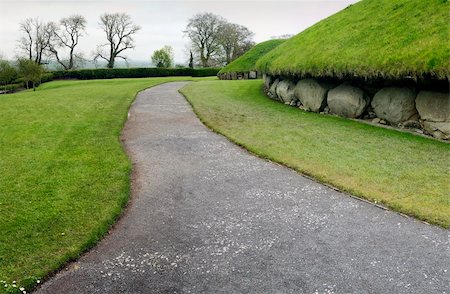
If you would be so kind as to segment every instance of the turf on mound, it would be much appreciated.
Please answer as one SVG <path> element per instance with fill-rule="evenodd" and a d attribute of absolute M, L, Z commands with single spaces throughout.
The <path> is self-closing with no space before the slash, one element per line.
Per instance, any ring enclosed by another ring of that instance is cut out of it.
<path fill-rule="evenodd" d="M 280 39 L 274 39 L 257 44 L 244 54 L 240 57 L 235 60 L 222 69 L 218 74 L 221 74 L 231 72 L 247 72 L 251 71 L 256 70 L 256 62 L 263 56 L 284 42 L 286 40 Z"/>
<path fill-rule="evenodd" d="M 267 54 L 257 62 L 257 68 L 264 72 L 275 74 L 305 76 L 325 76 L 334 77 L 357 76 L 367 78 L 391 78 L 395 79 L 411 76 L 417 78 L 430 76 L 442 79 L 449 78 L 450 52 L 448 40 L 449 32 L 448 18 L 450 4 L 445 0 L 363 0 L 320 22 L 282 44 Z"/>

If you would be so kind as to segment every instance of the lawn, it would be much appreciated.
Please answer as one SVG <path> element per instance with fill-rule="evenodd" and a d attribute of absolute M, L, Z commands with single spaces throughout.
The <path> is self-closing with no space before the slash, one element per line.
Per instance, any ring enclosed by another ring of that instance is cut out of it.
<path fill-rule="evenodd" d="M 129 197 L 131 165 L 120 143 L 119 136 L 130 104 L 139 90 L 168 81 L 190 79 L 189 78 L 157 78 L 51 82 L 43 85 L 35 92 L 29 91 L 8 95 L 0 95 L 0 217 L 0 282 L 0 291 L 13 291 L 22 286 L 30 289 L 38 279 L 44 278 L 97 242 L 107 231 L 120 214 Z M 17 287 L 11 285 L 15 279 Z"/>
<path fill-rule="evenodd" d="M 391 78 L 396 79 L 408 76 L 418 78 L 425 76 L 432 76 L 444 79 L 449 79 L 450 56 L 449 39 L 450 27 L 448 22 L 450 13 L 450 2 L 446 0 L 362 0 L 316 24 L 288 40 L 265 55 L 258 61 L 257 67 L 262 71 L 274 74 L 293 75 L 330 76 L 335 77 L 347 76 L 352 77 L 356 76 L 370 78 Z"/>
<path fill-rule="evenodd" d="M 355 195 L 386 206 L 398 211 L 446 228 L 450 228 L 450 183 L 449 179 L 450 153 L 450 144 L 445 143 L 403 132 L 381 128 L 338 117 L 306 112 L 271 100 L 262 93 L 262 82 L 258 80 L 244 81 L 208 81 L 190 84 L 183 88 L 182 92 L 192 104 L 195 111 L 205 124 L 256 154 L 283 164 L 303 173 Z"/>

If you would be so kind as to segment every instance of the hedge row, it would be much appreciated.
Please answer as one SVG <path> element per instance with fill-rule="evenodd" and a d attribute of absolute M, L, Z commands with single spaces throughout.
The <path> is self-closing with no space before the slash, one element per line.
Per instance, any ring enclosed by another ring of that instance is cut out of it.
<path fill-rule="evenodd" d="M 23 77 L 19 77 L 13 81 L 13 83 L 5 85 L 0 84 L 0 91 L 15 92 L 18 90 L 25 88 L 32 88 L 33 86 L 32 82 L 27 82 Z M 40 84 L 48 82 L 53 80 L 53 74 L 51 73 L 44 73 L 41 77 L 40 81 L 36 83 L 35 82 L 35 87 L 38 87 Z"/>
<path fill-rule="evenodd" d="M 204 68 L 200 69 L 182 68 L 131 68 L 116 68 L 114 69 L 87 69 L 63 71 L 53 71 L 52 74 L 54 79 L 79 79 L 83 80 L 96 79 L 129 78 L 159 77 L 176 76 L 190 76 L 195 77 L 216 76 L 220 69 L 221 68 Z"/>
<path fill-rule="evenodd" d="M 24 87 L 23 83 L 15 83 L 11 84 L 5 85 L 0 85 L 0 92 L 5 91 L 8 93 L 10 92 L 14 92 L 18 90 L 19 89 Z"/>

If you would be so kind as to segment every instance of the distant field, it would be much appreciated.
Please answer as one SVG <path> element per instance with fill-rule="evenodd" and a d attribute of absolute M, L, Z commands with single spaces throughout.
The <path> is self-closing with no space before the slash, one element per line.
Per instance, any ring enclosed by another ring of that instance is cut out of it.
<path fill-rule="evenodd" d="M 238 58 L 229 64 L 219 71 L 219 74 L 230 72 L 245 72 L 252 71 L 256 70 L 256 64 L 259 59 L 270 51 L 277 47 L 277 46 L 281 44 L 286 40 L 278 39 L 274 39 L 257 44 L 243 55 Z"/>
<path fill-rule="evenodd" d="M 41 85 L 36 92 L 29 91 L 8 95 L 0 95 L 0 257 L 0 282 L 0 293 L 16 290 L 21 286 L 30 287 L 48 274 L 96 243 L 120 214 L 123 206 L 127 203 L 129 192 L 130 163 L 118 139 L 129 107 L 138 91 L 163 82 L 189 79 L 189 77 L 175 78 L 128 79 L 52 82 Z M 15 279 L 17 287 L 11 285 Z"/>
<path fill-rule="evenodd" d="M 450 2 L 446 0 L 363 0 L 316 24 L 295 36 L 271 51 L 258 61 L 257 66 L 260 70 L 274 74 L 325 76 L 339 77 L 344 76 L 350 76 L 392 78 L 401 78 L 406 76 L 419 77 L 426 75 L 437 77 L 442 79 L 450 77 L 450 51 L 449 42 L 450 28 L 449 24 Z"/>
<path fill-rule="evenodd" d="M 211 128 L 262 157 L 276 161 L 315 178 L 358 196 L 389 207 L 395 210 L 441 226 L 446 228 L 450 228 L 450 171 L 450 144 L 401 132 L 368 125 L 342 118 L 306 112 L 268 99 L 262 92 L 262 81 L 248 80 L 244 81 L 208 81 L 190 84 L 181 90 L 192 104 L 199 117 Z"/>

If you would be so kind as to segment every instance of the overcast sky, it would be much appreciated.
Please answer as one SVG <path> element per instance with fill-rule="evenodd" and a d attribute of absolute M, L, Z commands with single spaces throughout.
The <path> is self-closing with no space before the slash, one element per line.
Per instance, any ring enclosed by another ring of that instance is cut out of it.
<path fill-rule="evenodd" d="M 182 33 L 190 17 L 197 13 L 210 12 L 220 15 L 229 21 L 246 26 L 255 33 L 254 39 L 256 43 L 284 34 L 296 34 L 324 18 L 333 14 L 358 0 L 298 1 L 229 1 L 210 0 L 196 1 L 184 0 L 162 1 L 137 0 L 129 1 L 94 0 L 0 0 L 0 53 L 5 58 L 13 59 L 17 53 L 17 41 L 20 37 L 19 22 L 30 17 L 38 17 L 44 21 L 57 21 L 61 18 L 75 14 L 82 14 L 87 20 L 88 24 L 87 31 L 88 35 L 81 40 L 79 50 L 90 56 L 96 45 L 104 41 L 104 36 L 98 25 L 99 16 L 103 13 L 124 12 L 128 13 L 136 23 L 142 27 L 135 37 L 136 48 L 125 53 L 132 61 L 149 61 L 153 51 L 165 45 L 171 45 L 174 49 L 176 63 L 186 63 L 187 58 L 186 47 L 188 40 Z"/>

